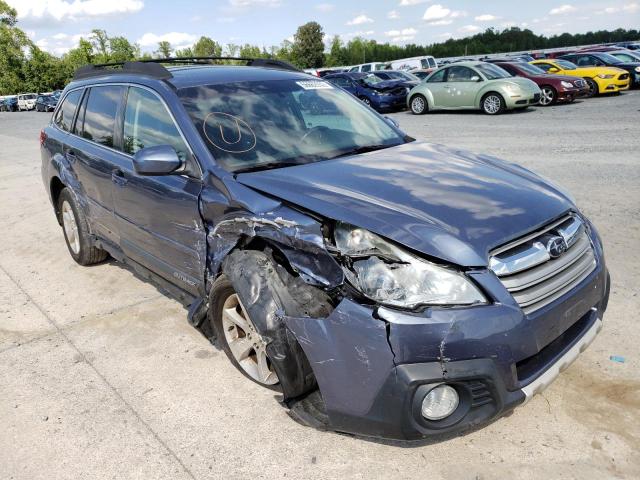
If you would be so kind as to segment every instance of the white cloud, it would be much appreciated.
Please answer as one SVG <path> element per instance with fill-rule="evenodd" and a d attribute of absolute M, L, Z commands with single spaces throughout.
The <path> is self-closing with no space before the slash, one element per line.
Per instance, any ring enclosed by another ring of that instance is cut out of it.
<path fill-rule="evenodd" d="M 64 33 L 59 33 L 47 38 L 41 38 L 35 43 L 38 47 L 46 51 L 55 55 L 60 56 L 66 53 L 71 49 L 77 47 L 78 44 L 81 38 L 89 39 L 91 33 L 68 34 Z"/>
<path fill-rule="evenodd" d="M 247 8 L 262 7 L 267 7 L 272 8 L 281 6 L 282 3 L 281 0 L 229 0 L 229 5 L 234 8 L 241 9 Z"/>
<path fill-rule="evenodd" d="M 357 31 L 348 33 L 343 36 L 348 37 L 356 37 L 361 36 L 359 37 L 371 36 L 375 34 L 375 31 L 371 30 L 367 30 L 369 31 Z"/>
<path fill-rule="evenodd" d="M 475 17 L 475 21 L 483 22 L 487 22 L 497 20 L 499 17 L 496 16 L 491 14 L 484 14 Z"/>
<path fill-rule="evenodd" d="M 425 12 L 423 19 L 429 21 L 442 19 L 450 15 L 451 11 L 447 8 L 446 8 L 439 4 L 436 4 L 429 7 Z"/>
<path fill-rule="evenodd" d="M 401 18 L 396 10 L 391 10 L 393 11 L 388 12 L 387 17 L 389 19 L 396 19 Z"/>
<path fill-rule="evenodd" d="M 373 19 L 363 14 L 358 16 L 347 22 L 347 25 L 360 25 L 368 23 L 373 23 Z"/>
<path fill-rule="evenodd" d="M 56 21 L 73 20 L 90 17 L 97 17 L 118 14 L 134 13 L 140 11 L 144 6 L 143 0 L 75 0 L 71 1 L 61 0 L 8 0 L 8 3 L 18 11 L 18 16 L 20 20 L 27 23 L 31 22 L 46 21 L 52 19 Z"/>
<path fill-rule="evenodd" d="M 466 25 L 458 29 L 459 32 L 469 34 L 478 32 L 482 29 L 480 27 L 473 25 Z"/>
<path fill-rule="evenodd" d="M 450 32 L 447 32 L 437 35 L 437 37 L 442 38 L 447 38 L 445 39 L 453 38 L 453 34 Z"/>
<path fill-rule="evenodd" d="M 624 5 L 621 7 L 608 7 L 595 13 L 599 14 L 612 14 L 621 12 L 630 13 L 634 13 L 640 10 L 640 5 L 636 2 Z"/>
<path fill-rule="evenodd" d="M 565 14 L 573 12 L 577 10 L 576 7 L 573 6 L 569 4 L 565 4 L 558 7 L 551 9 L 549 13 L 551 15 L 558 15 Z"/>
<path fill-rule="evenodd" d="M 398 30 L 392 30 L 385 32 L 385 35 L 391 37 L 396 37 L 402 35 L 415 35 L 417 32 L 417 30 L 413 28 L 404 28 L 406 29 Z"/>
<path fill-rule="evenodd" d="M 451 23 L 453 19 L 466 16 L 468 12 L 462 11 L 453 11 L 439 4 L 436 4 L 429 7 L 425 12 L 422 19 L 426 20 L 431 25 L 435 26 L 442 25 L 447 25 Z"/>
<path fill-rule="evenodd" d="M 156 47 L 160 41 L 167 41 L 175 48 L 183 48 L 192 45 L 198 39 L 197 35 L 179 32 L 171 32 L 165 34 L 159 35 L 152 33 L 146 33 L 136 42 L 143 47 Z"/>
<path fill-rule="evenodd" d="M 325 12 L 325 13 L 333 11 L 335 7 L 335 5 L 330 3 L 322 3 L 315 5 L 315 9 L 321 12 Z"/>
<path fill-rule="evenodd" d="M 411 6 L 429 2 L 430 0 L 401 0 L 399 5 L 402 6 Z"/>

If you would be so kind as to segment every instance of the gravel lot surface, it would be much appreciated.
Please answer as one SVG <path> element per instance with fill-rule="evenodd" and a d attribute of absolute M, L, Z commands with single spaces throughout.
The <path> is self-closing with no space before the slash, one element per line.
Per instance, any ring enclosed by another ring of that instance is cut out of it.
<path fill-rule="evenodd" d="M 0 277 L 0 479 L 139 478 L 143 479 L 262 478 L 450 478 L 475 479 L 594 478 L 640 478 L 640 251 L 640 91 L 617 96 L 491 117 L 475 113 L 437 113 L 419 117 L 404 113 L 393 114 L 406 132 L 420 139 L 491 154 L 522 164 L 567 187 L 603 235 L 613 286 L 604 329 L 592 345 L 549 389 L 513 414 L 479 431 L 435 445 L 400 445 L 317 431 L 295 424 L 270 393 L 247 380 L 187 322 L 185 309 L 114 262 L 83 269 L 68 254 L 41 181 L 38 133 L 51 116 L 43 113 L 0 113 Z M 625 357 L 625 363 L 610 361 L 611 354 Z"/>

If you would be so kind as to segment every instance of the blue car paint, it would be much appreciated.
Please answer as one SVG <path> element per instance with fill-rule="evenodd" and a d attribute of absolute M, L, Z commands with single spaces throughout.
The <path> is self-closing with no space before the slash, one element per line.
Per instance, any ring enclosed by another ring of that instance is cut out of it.
<path fill-rule="evenodd" d="M 375 87 L 363 84 L 360 80 L 368 75 L 361 73 L 341 73 L 339 74 L 333 74 L 323 77 L 324 80 L 334 83 L 339 79 L 348 80 L 347 84 L 339 84 L 339 86 L 358 98 L 363 99 L 367 99 L 370 103 L 371 107 L 380 112 L 397 108 L 402 108 L 406 106 L 406 97 L 410 87 L 402 80 L 391 80 L 378 83 Z M 401 93 L 389 95 L 382 95 L 382 94 L 396 89 L 397 87 L 401 87 Z"/>
<path fill-rule="evenodd" d="M 244 236 L 261 238 L 280 249 L 305 282 L 328 289 L 340 288 L 344 281 L 339 264 L 325 248 L 321 228 L 324 220 L 340 220 L 367 228 L 432 259 L 459 266 L 482 288 L 492 305 L 452 308 L 429 308 L 420 313 L 391 310 L 344 295 L 328 318 L 283 318 L 310 360 L 328 415 L 330 428 L 367 435 L 409 439 L 459 431 L 490 420 L 524 401 L 515 373 L 515 363 L 541 350 L 572 325 L 583 319 L 585 329 L 606 309 L 609 283 L 600 240 L 593 225 L 589 226 L 598 266 L 579 286 L 533 314 L 526 316 L 487 266 L 487 251 L 575 208 L 571 201 L 554 187 L 523 168 L 488 157 L 417 142 L 356 157 L 234 176 L 219 167 L 183 108 L 174 89 L 204 83 L 297 77 L 295 73 L 245 67 L 175 71 L 169 83 L 139 76 L 115 75 L 70 84 L 65 91 L 97 84 L 116 83 L 139 85 L 155 90 L 169 108 L 199 164 L 201 175 L 136 176 L 130 156 L 88 141 L 49 125 L 41 152 L 43 181 L 52 199 L 60 183 L 70 188 L 96 229 L 91 232 L 97 244 L 108 249 L 116 258 L 143 268 L 155 280 L 163 280 L 188 303 L 205 299 L 223 260 Z M 491 401 L 473 410 L 464 422 L 434 430 L 415 419 L 412 405 L 421 386 L 432 381 L 467 381 L 471 378 L 485 386 Z M 538 367 L 538 375 L 572 345 L 568 343 Z"/>

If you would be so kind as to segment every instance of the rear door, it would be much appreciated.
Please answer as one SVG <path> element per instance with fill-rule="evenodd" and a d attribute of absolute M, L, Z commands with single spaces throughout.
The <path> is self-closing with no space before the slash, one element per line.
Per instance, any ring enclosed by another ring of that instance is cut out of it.
<path fill-rule="evenodd" d="M 107 85 L 103 86 L 93 86 L 86 90 L 73 131 L 76 136 L 70 136 L 64 153 L 81 183 L 89 210 L 89 220 L 99 236 L 118 245 L 118 235 L 114 215 L 113 188 L 113 173 L 118 163 L 120 154 L 115 148 L 116 121 L 122 103 L 125 87 L 117 85 Z"/>
<path fill-rule="evenodd" d="M 156 93 L 142 87 L 130 86 L 128 91 L 123 114 L 123 138 L 121 160 L 117 171 L 118 180 L 114 185 L 115 211 L 121 247 L 127 256 L 189 292 L 196 294 L 204 281 L 206 250 L 206 235 L 199 209 L 199 197 L 202 186 L 199 166 L 167 107 Z M 157 176 L 139 176 L 133 168 L 132 156 L 143 148 L 158 145 L 171 145 L 188 167 L 189 174 L 177 174 Z"/>

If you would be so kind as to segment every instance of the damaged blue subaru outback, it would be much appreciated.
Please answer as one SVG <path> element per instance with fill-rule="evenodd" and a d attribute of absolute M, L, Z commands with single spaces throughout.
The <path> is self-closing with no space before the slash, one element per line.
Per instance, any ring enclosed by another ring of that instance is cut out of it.
<path fill-rule="evenodd" d="M 278 61 L 244 59 L 231 65 L 220 64 L 221 59 L 193 58 L 82 67 L 66 88 L 48 126 L 41 131 L 42 177 L 72 258 L 83 266 L 114 258 L 188 306 L 188 321 L 228 355 L 230 362 L 249 379 L 275 391 L 294 420 L 316 428 L 387 439 L 440 439 L 488 424 L 543 391 L 588 345 L 601 329 L 610 283 L 598 232 L 562 189 L 524 168 L 492 157 L 417 141 L 345 91 Z"/>

